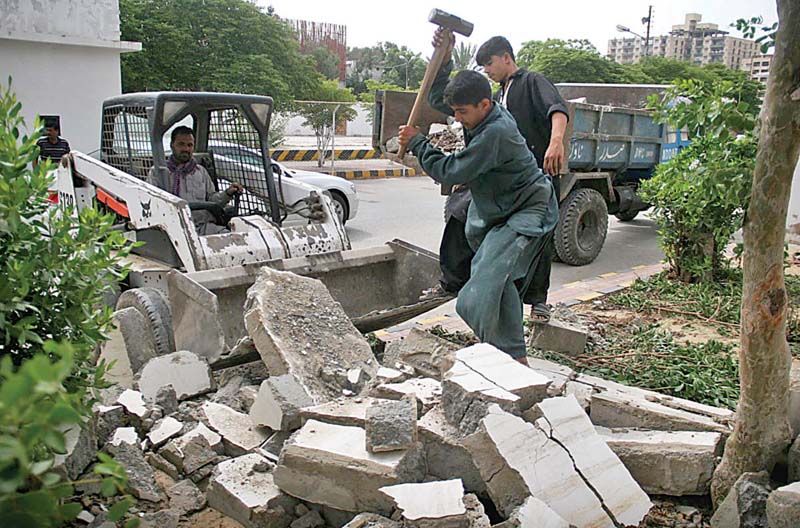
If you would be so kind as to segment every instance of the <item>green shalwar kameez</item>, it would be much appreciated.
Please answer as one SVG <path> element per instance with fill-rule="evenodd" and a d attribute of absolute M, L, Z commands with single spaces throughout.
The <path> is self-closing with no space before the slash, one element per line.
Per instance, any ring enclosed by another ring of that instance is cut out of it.
<path fill-rule="evenodd" d="M 523 310 L 521 297 L 531 278 L 534 262 L 541 254 L 546 238 L 555 227 L 558 217 L 558 203 L 552 185 L 538 167 L 513 118 L 506 109 L 494 103 L 492 109 L 478 126 L 465 132 L 466 148 L 449 156 L 431 146 L 427 138 L 420 134 L 411 139 L 409 146 L 428 176 L 445 185 L 467 184 L 474 198 L 468 212 L 465 232 L 470 245 L 476 252 L 471 267 L 471 277 L 459 293 L 456 310 L 481 341 L 491 344 L 515 358 L 525 357 L 526 353 L 522 322 Z"/>

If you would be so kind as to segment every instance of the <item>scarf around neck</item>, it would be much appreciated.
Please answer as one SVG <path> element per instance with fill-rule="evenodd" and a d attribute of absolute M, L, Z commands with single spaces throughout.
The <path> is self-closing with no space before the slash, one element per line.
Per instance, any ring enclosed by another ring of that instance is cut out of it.
<path fill-rule="evenodd" d="M 174 175 L 173 192 L 174 196 L 179 196 L 181 188 L 181 180 L 190 174 L 194 172 L 197 167 L 197 163 L 192 157 L 188 162 L 181 164 L 177 164 L 173 156 L 170 156 L 167 161 L 167 167 L 170 173 Z"/>

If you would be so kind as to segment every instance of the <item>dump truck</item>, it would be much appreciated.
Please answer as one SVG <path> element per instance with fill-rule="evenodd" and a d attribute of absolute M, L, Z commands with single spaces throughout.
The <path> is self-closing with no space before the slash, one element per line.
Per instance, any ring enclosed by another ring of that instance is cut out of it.
<path fill-rule="evenodd" d="M 685 142 L 681 142 L 681 133 L 653 120 L 653 112 L 643 109 L 573 101 L 567 101 L 569 121 L 565 135 L 565 151 L 568 155 L 567 163 L 561 174 L 552 178 L 560 203 L 560 217 L 554 235 L 554 250 L 559 261 L 578 266 L 593 262 L 602 249 L 608 229 L 608 215 L 613 214 L 621 221 L 631 221 L 642 211 L 650 207 L 638 194 L 639 182 L 651 178 L 657 165 L 675 154 Z M 390 159 L 397 157 L 389 150 L 390 140 L 397 136 L 398 127 L 405 124 L 415 98 L 415 93 L 391 91 L 376 91 L 372 145 Z M 419 123 L 425 134 L 433 123 L 446 123 L 449 117 L 426 104 Z M 607 95 L 630 89 L 625 85 L 591 93 Z M 656 86 L 648 93 L 656 93 L 665 87 Z M 413 157 L 406 157 L 406 163 L 416 163 Z M 636 97 L 641 97 L 641 90 L 636 92 Z"/>
<path fill-rule="evenodd" d="M 185 348 L 202 355 L 212 363 L 229 353 L 246 334 L 242 318 L 245 293 L 264 265 L 321 279 L 361 331 L 371 331 L 405 320 L 441 304 L 445 299 L 418 301 L 420 292 L 438 280 L 439 270 L 437 255 L 399 240 L 377 247 L 354 250 L 329 198 L 322 190 L 285 177 L 270 161 L 268 135 L 273 103 L 271 97 L 212 93 L 159 92 L 128 94 L 106 100 L 102 109 L 102 132 L 99 159 L 74 151 L 64 157 L 56 170 L 54 191 L 58 202 L 74 215 L 86 207 L 99 207 L 114 215 L 116 226 L 130 242 L 138 242 L 121 262 L 131 269 L 115 303 L 117 309 L 134 307 L 144 315 L 160 355 Z M 226 208 L 210 202 L 190 203 L 145 181 L 150 173 L 166 170 L 171 130 L 183 124 L 193 129 L 196 142 L 195 160 L 206 168 L 217 190 L 225 188 L 234 181 L 245 188 Z M 262 154 L 260 167 L 249 162 L 215 164 L 212 145 L 220 141 L 237 143 Z M 224 231 L 217 234 L 199 235 L 190 213 L 207 209 Z"/>

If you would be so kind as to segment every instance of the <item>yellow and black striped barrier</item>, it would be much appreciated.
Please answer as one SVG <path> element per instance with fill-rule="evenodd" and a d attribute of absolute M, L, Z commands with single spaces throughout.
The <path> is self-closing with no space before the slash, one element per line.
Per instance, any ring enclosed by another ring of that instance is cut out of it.
<path fill-rule="evenodd" d="M 400 177 L 408 177 L 417 176 L 416 170 L 412 168 L 393 168 L 391 169 L 354 170 L 336 170 L 334 175 L 350 180 L 374 179 Z"/>
<path fill-rule="evenodd" d="M 315 161 L 319 159 L 319 151 L 316 149 L 275 149 L 271 151 L 271 158 L 281 162 L 298 161 Z M 382 153 L 378 150 L 372 149 L 338 149 L 334 151 L 336 160 L 355 160 L 378 159 L 382 157 Z"/>

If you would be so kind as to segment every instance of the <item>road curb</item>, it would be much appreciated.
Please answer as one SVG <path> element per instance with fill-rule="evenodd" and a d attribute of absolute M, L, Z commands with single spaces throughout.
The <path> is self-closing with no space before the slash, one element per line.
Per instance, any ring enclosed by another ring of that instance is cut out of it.
<path fill-rule="evenodd" d="M 270 151 L 272 159 L 279 162 L 292 161 L 315 161 L 319 159 L 319 151 L 316 149 L 274 149 Z M 378 159 L 382 158 L 382 153 L 374 149 L 336 149 L 334 152 L 336 160 L 355 160 Z"/>
<path fill-rule="evenodd" d="M 417 176 L 416 170 L 412 168 L 397 168 L 393 169 L 354 170 L 335 171 L 335 175 L 350 180 L 377 179 L 383 178 L 402 177 L 410 177 Z"/>
<path fill-rule="evenodd" d="M 645 279 L 657 274 L 667 268 L 664 262 L 656 264 L 635 266 L 623 271 L 606 273 L 592 278 L 565 284 L 550 290 L 548 296 L 548 304 L 555 304 L 561 303 L 567 306 L 572 306 L 585 302 L 589 302 L 629 287 L 638 278 Z M 405 337 L 413 328 L 424 329 L 429 329 L 435 326 L 440 326 L 448 332 L 470 332 L 469 326 L 453 311 L 449 313 L 413 322 L 408 322 L 386 329 L 376 331 L 375 336 L 383 342 L 388 342 Z"/>

